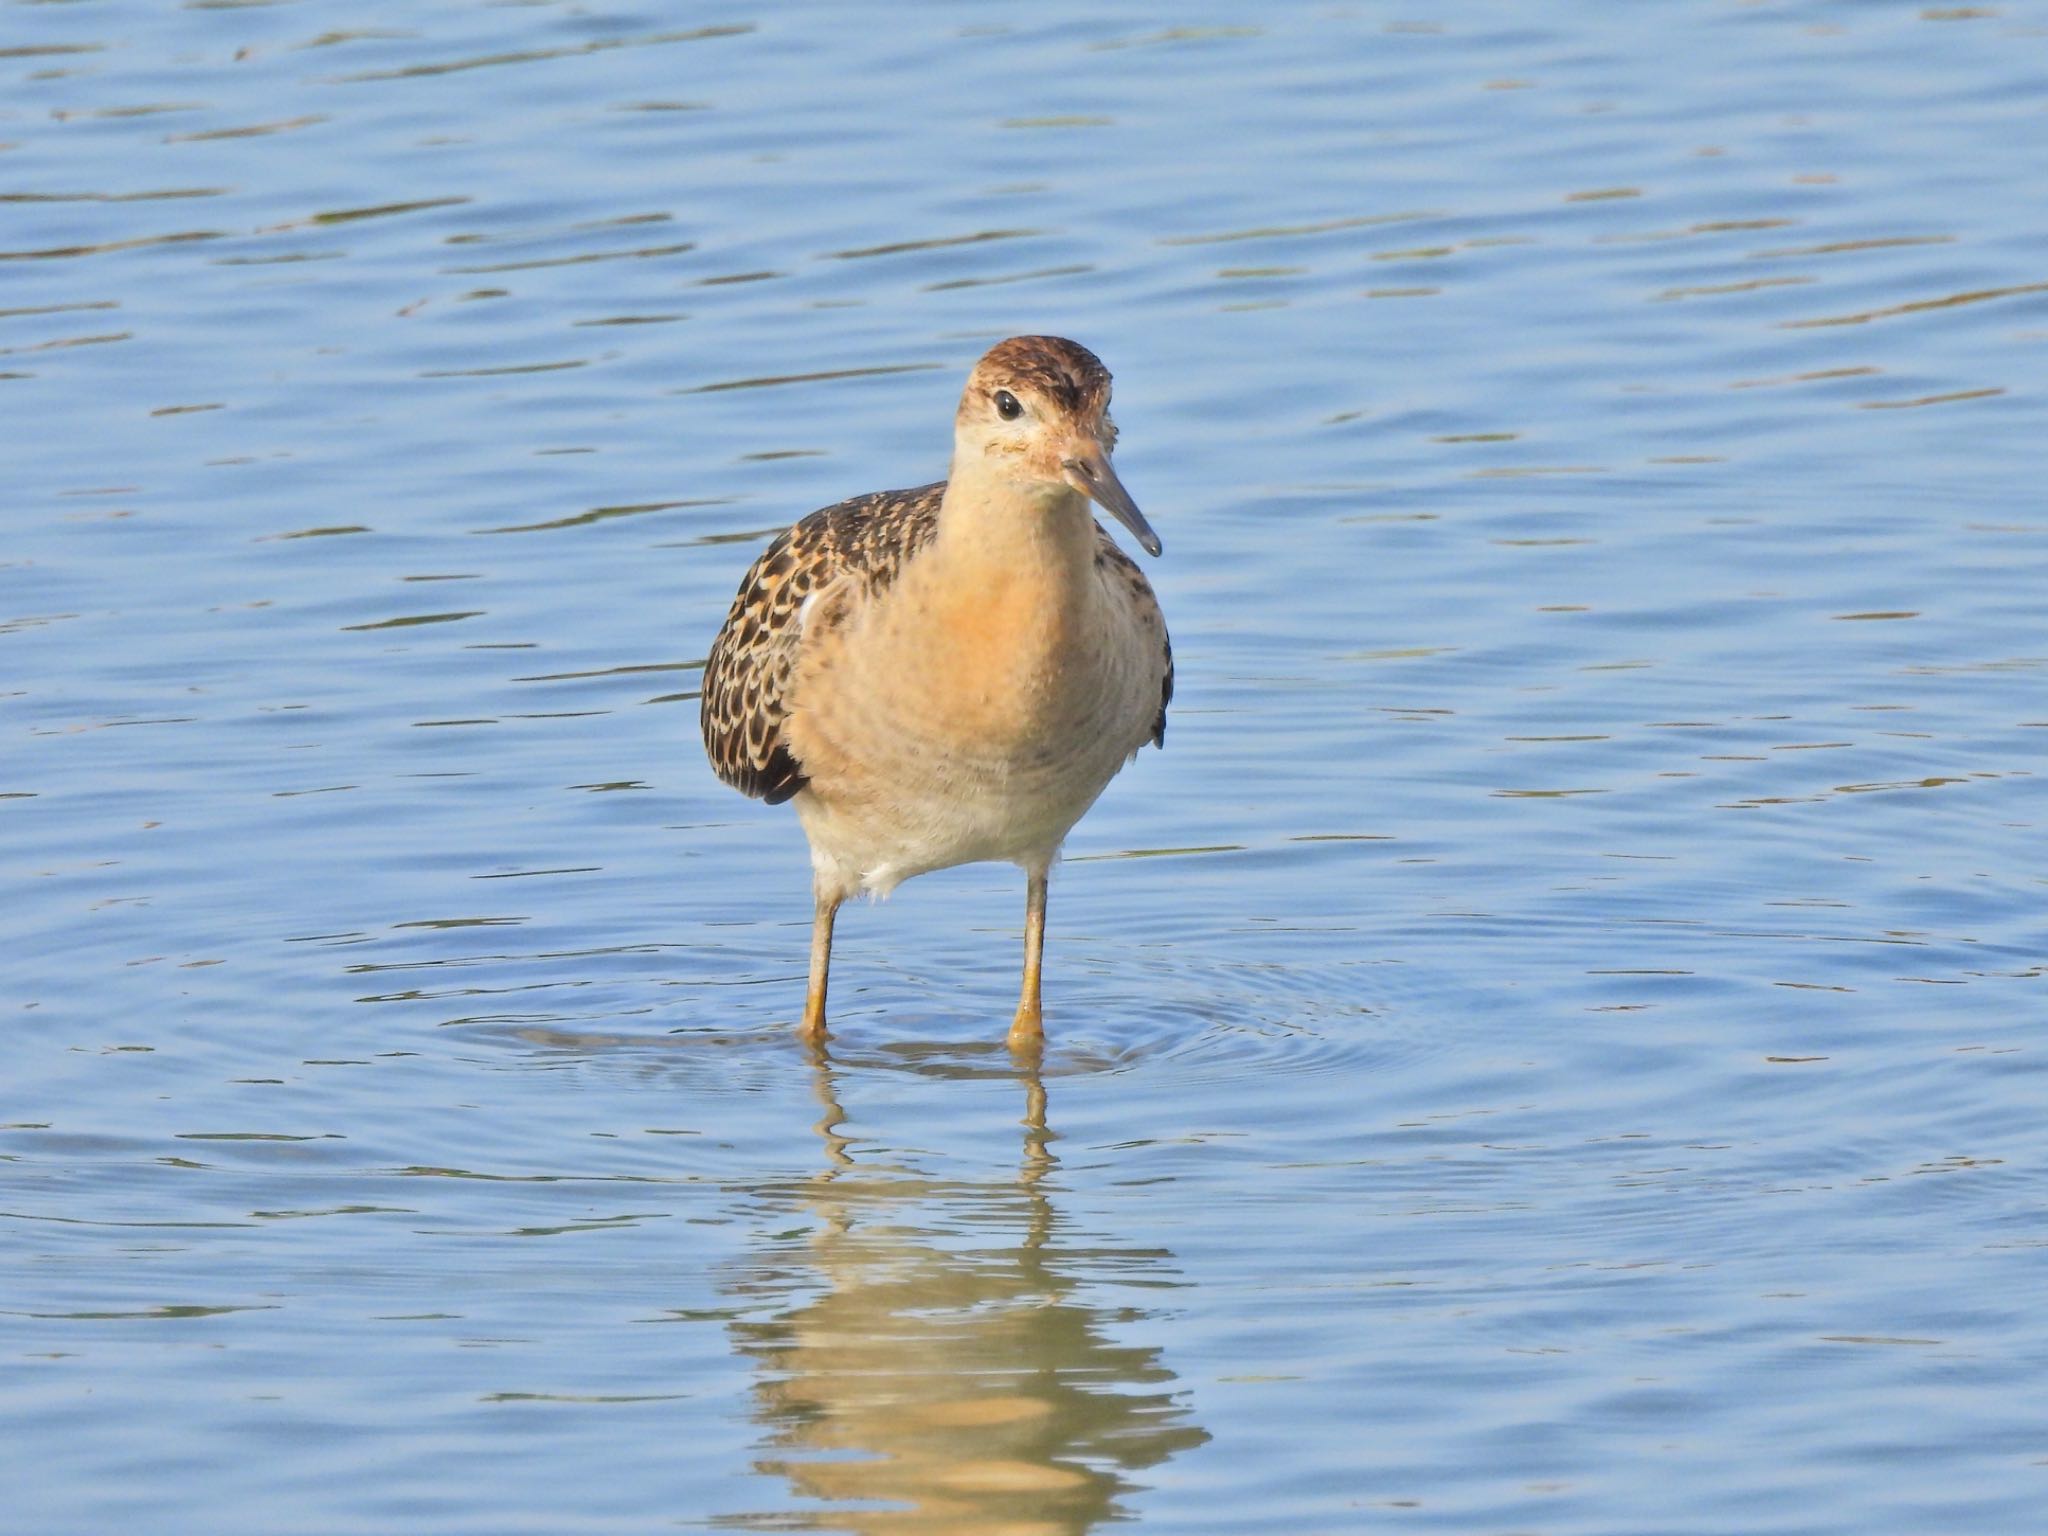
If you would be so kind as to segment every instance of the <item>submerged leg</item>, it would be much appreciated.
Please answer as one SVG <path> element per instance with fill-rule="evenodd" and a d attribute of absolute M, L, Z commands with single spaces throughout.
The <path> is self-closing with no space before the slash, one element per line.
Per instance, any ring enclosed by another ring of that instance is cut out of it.
<path fill-rule="evenodd" d="M 820 1042 L 826 1035 L 825 1010 L 834 920 L 841 898 L 835 894 L 829 895 L 822 891 L 817 892 L 805 1009 L 799 1032 L 806 1041 Z"/>
<path fill-rule="evenodd" d="M 1028 871 L 1027 906 L 1025 933 L 1025 956 L 1020 999 L 1009 1037 L 1012 1046 L 1032 1046 L 1042 1042 L 1041 969 L 1047 899 L 1048 877 L 1044 869 Z"/>

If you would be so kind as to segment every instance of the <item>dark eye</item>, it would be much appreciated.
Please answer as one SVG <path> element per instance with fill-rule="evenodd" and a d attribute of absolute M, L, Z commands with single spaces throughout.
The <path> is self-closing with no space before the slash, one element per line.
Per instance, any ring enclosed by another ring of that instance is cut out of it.
<path fill-rule="evenodd" d="M 1000 417 L 1005 420 L 1016 420 L 1022 413 L 1021 404 L 1013 394 L 1006 390 L 998 390 L 994 396 L 995 407 Z"/>

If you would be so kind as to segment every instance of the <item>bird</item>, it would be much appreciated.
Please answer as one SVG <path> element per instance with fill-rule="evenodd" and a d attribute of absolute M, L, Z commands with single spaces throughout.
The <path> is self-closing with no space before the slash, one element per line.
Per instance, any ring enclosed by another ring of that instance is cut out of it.
<path fill-rule="evenodd" d="M 1112 467 L 1111 374 L 1089 349 L 1059 336 L 1014 336 L 990 348 L 971 368 L 956 412 L 948 478 L 915 488 L 864 494 L 811 513 L 774 539 L 747 570 L 705 663 L 699 716 L 709 762 L 723 783 L 770 804 L 792 803 L 810 846 L 814 908 L 807 993 L 798 1035 L 813 1046 L 823 1043 L 834 918 L 851 896 L 882 897 L 915 875 L 990 860 L 1018 865 L 1027 877 L 1023 971 L 1008 1043 L 1017 1050 L 1043 1046 L 1041 977 L 1049 872 L 1069 831 L 1147 741 L 1162 748 L 1175 681 L 1171 642 L 1159 602 L 1141 569 L 1094 517 L 1091 504 L 1108 512 L 1152 557 L 1163 545 Z"/>

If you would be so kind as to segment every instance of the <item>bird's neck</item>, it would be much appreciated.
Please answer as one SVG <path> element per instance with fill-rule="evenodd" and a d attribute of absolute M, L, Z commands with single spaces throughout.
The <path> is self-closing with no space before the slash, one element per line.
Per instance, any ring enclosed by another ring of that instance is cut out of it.
<path fill-rule="evenodd" d="M 941 503 L 933 553 L 949 566 L 999 570 L 1060 585 L 1077 584 L 1093 563 L 1096 540 L 1094 521 L 1085 497 L 1063 485 L 1020 485 L 978 464 L 964 466 L 956 462 Z"/>
<path fill-rule="evenodd" d="M 906 595 L 943 640 L 934 653 L 943 656 L 949 677 L 984 679 L 988 697 L 1014 700 L 1039 696 L 1079 636 L 1088 630 L 1094 602 L 1094 523 L 1083 498 L 1063 487 L 1026 488 L 971 469 L 950 479 L 942 500 L 934 539 L 919 558 L 917 574 L 906 573 Z"/>

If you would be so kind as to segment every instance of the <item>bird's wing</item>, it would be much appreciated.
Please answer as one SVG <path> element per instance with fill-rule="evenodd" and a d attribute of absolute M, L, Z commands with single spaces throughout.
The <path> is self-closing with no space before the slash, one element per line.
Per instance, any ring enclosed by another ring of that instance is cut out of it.
<path fill-rule="evenodd" d="M 907 560 L 931 541 L 945 482 L 909 490 L 873 493 L 814 512 L 776 538 L 747 571 L 706 662 L 699 715 L 707 753 L 718 778 L 746 794 L 778 805 L 802 791 L 809 779 L 789 747 L 786 730 L 789 690 L 804 641 L 807 599 L 845 591 L 844 578 L 871 592 L 889 584 Z"/>
<path fill-rule="evenodd" d="M 1151 737 L 1154 744 L 1163 748 L 1166 725 L 1166 714 L 1174 693 L 1174 669 L 1170 637 L 1157 598 L 1141 568 L 1098 523 L 1098 566 L 1129 587 L 1135 608 L 1156 638 L 1160 654 L 1161 676 L 1161 701 Z"/>

